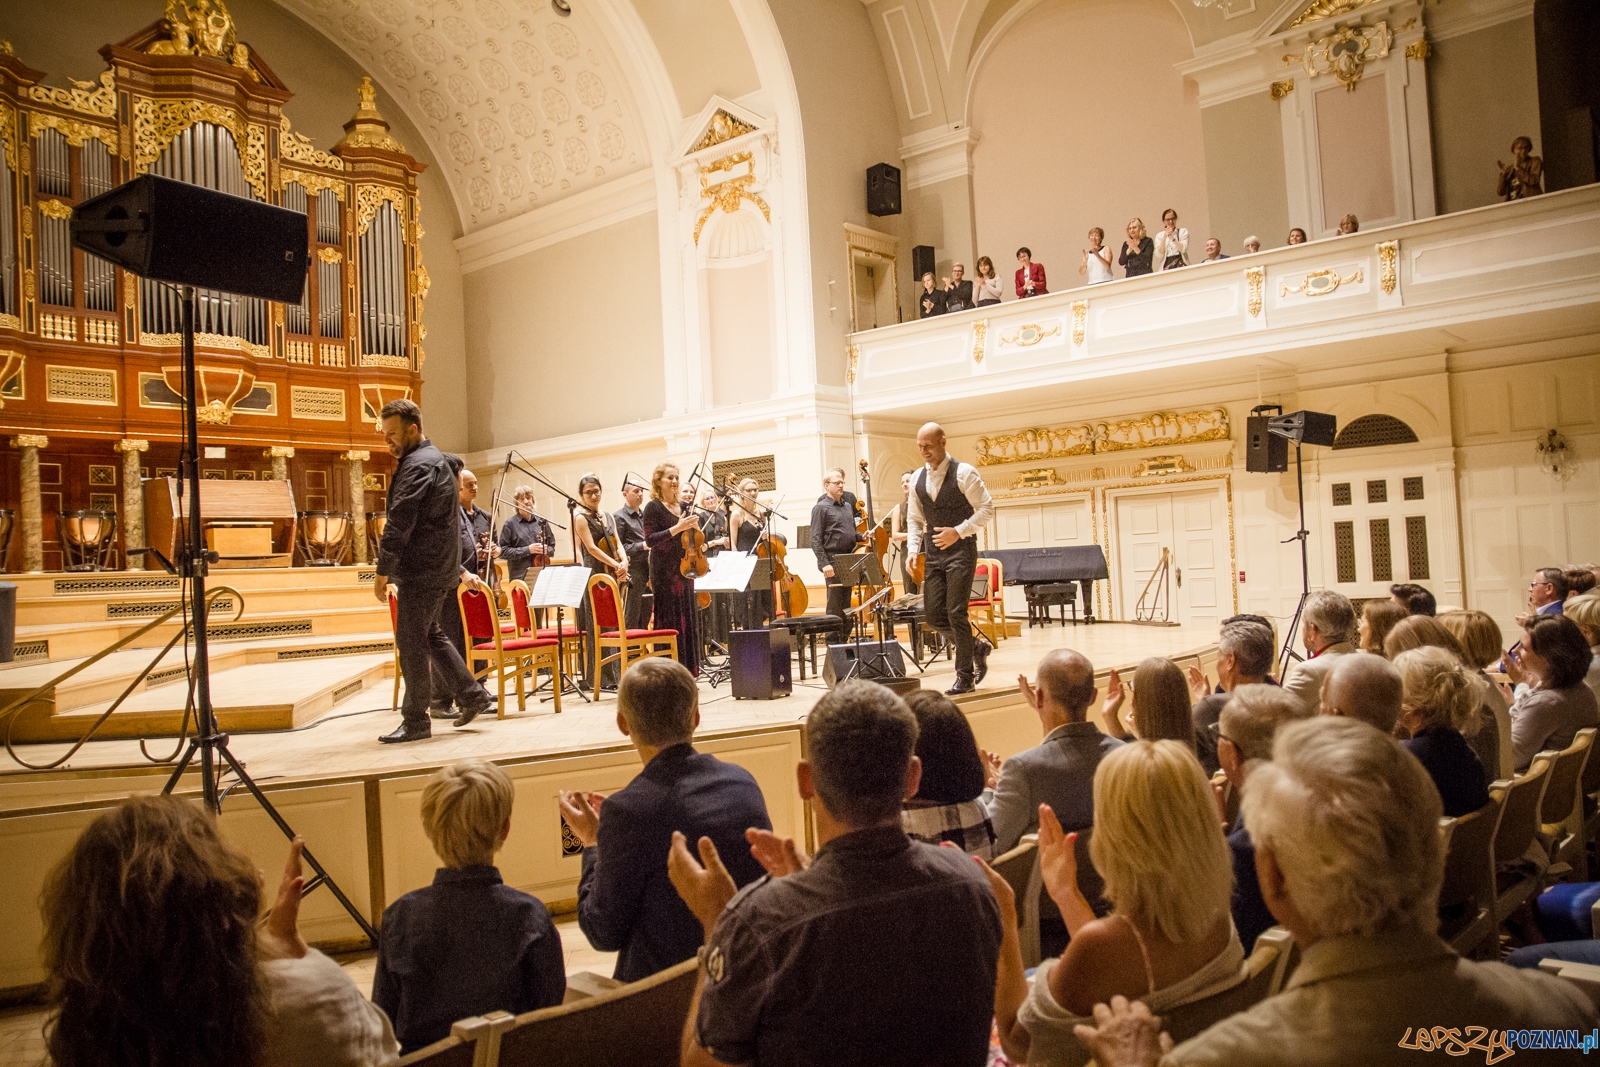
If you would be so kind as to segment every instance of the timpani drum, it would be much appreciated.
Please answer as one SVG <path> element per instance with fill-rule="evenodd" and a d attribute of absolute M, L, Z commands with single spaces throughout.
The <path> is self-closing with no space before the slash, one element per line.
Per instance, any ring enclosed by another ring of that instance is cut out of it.
<path fill-rule="evenodd" d="M 318 510 L 297 512 L 297 536 L 302 556 L 307 566 L 334 566 L 344 563 L 350 548 L 351 520 L 348 512 Z"/>
<path fill-rule="evenodd" d="M 375 563 L 378 557 L 378 551 L 386 521 L 386 511 L 366 512 L 366 530 L 369 552 L 369 560 Z"/>
<path fill-rule="evenodd" d="M 73 510 L 59 513 L 57 517 L 58 530 L 65 571 L 102 571 L 112 569 L 118 517 L 114 511 L 94 510 Z"/>

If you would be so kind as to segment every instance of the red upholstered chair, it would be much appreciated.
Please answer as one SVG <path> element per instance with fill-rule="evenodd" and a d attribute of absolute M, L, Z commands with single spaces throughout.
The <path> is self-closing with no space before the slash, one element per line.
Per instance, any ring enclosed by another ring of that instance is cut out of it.
<path fill-rule="evenodd" d="M 387 598 L 391 622 L 392 631 L 397 637 L 398 621 L 398 589 L 391 583 L 386 586 Z M 401 671 L 398 643 L 396 639 L 394 670 L 394 681 L 392 711 L 398 711 L 400 699 Z"/>
<path fill-rule="evenodd" d="M 559 637 L 564 668 L 570 676 L 581 670 L 582 642 L 581 632 L 573 621 L 563 619 L 559 635 L 555 626 L 536 628 L 536 619 L 529 605 L 530 589 L 523 580 L 513 580 L 506 583 L 512 608 L 516 637 L 521 638 L 535 637 L 542 640 L 555 640 Z"/>
<path fill-rule="evenodd" d="M 543 668 L 559 672 L 559 644 L 555 639 L 521 638 L 505 639 L 501 632 L 498 614 L 494 601 L 480 589 L 461 584 L 457 590 L 467 653 L 467 667 L 477 677 L 484 677 L 492 671 L 497 675 L 499 695 L 498 717 L 505 717 L 505 688 L 508 673 L 514 678 L 519 710 L 525 710 L 526 698 L 523 673 Z M 554 710 L 560 712 L 560 684 L 553 686 Z"/>
<path fill-rule="evenodd" d="M 601 691 L 601 668 L 607 661 L 620 660 L 620 672 L 625 672 L 631 663 L 639 659 L 660 656 L 677 659 L 678 631 L 670 629 L 622 629 L 622 596 L 616 580 L 607 574 L 590 575 L 587 588 L 592 618 L 591 642 L 596 654 L 594 677 L 595 700 L 599 702 Z"/>
<path fill-rule="evenodd" d="M 997 646 L 1005 635 L 1005 612 L 1003 600 L 1003 566 L 997 559 L 979 558 L 976 562 L 975 577 L 989 576 L 988 595 L 984 598 L 969 600 L 969 617 L 977 628 L 985 635 L 992 645 Z"/>

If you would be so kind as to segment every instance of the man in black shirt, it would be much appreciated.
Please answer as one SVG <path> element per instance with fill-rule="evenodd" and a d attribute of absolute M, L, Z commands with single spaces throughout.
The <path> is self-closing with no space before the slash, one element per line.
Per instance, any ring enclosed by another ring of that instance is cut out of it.
<path fill-rule="evenodd" d="M 625 625 L 631 629 L 647 629 L 650 615 L 650 604 L 647 599 L 649 580 L 649 555 L 642 523 L 641 506 L 645 488 L 625 477 L 622 493 L 626 504 L 613 515 L 627 559 L 630 581 L 626 588 Z"/>
<path fill-rule="evenodd" d="M 840 468 L 833 468 L 826 472 L 823 482 L 824 493 L 813 506 L 811 517 L 811 543 L 818 567 L 827 580 L 827 612 L 844 620 L 850 605 L 851 587 L 837 583 L 834 557 L 854 552 L 863 539 L 857 529 L 853 498 L 844 489 L 844 471 Z"/>
<path fill-rule="evenodd" d="M 808 757 L 796 768 L 800 795 L 811 802 L 820 849 L 809 863 L 793 844 L 757 830 L 747 834 L 757 857 L 771 874 L 738 892 L 711 839 L 696 842 L 703 866 L 691 855 L 684 835 L 676 832 L 668 862 L 670 879 L 707 932 L 698 981 L 683 1037 L 681 1062 L 687 1067 L 791 1063 L 923 1067 L 981 1067 L 987 1060 L 1001 931 L 999 910 L 982 868 L 962 852 L 908 839 L 900 824 L 901 802 L 917 793 L 923 768 L 914 754 L 918 723 L 901 699 L 877 683 L 851 680 L 821 698 L 807 719 Z"/>
<path fill-rule="evenodd" d="M 400 461 L 390 481 L 385 528 L 380 543 L 373 591 L 380 602 L 387 603 L 387 585 L 392 582 L 399 587 L 395 640 L 406 688 L 401 727 L 379 739 L 390 743 L 417 740 L 432 734 L 428 714 L 434 682 L 430 680 L 430 662 L 437 665 L 444 698 L 458 700 L 462 711 L 455 725 L 464 725 L 490 706 L 488 696 L 473 678 L 441 627 L 440 612 L 447 598 L 453 601 L 462 573 L 462 522 L 457 481 L 442 453 L 423 437 L 420 410 L 413 401 L 401 399 L 385 404 L 380 418 L 389 452 Z"/>
<path fill-rule="evenodd" d="M 510 579 L 525 580 L 529 570 L 547 564 L 553 552 L 555 541 L 553 529 L 548 521 L 536 514 L 534 488 L 523 484 L 514 491 L 515 514 L 502 524 L 499 537 L 500 556 L 507 561 Z"/>

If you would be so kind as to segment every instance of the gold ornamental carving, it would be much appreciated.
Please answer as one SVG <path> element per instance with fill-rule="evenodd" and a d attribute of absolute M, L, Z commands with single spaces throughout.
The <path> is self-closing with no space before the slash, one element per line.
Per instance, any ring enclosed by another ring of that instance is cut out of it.
<path fill-rule="evenodd" d="M 199 121 L 209 122 L 226 128 L 234 137 L 246 179 L 262 201 L 267 199 L 266 174 L 266 131 L 264 126 L 247 123 L 240 112 L 205 101 L 193 100 L 157 100 L 141 97 L 136 99 L 134 109 L 135 148 L 135 171 L 142 174 L 157 160 L 176 136 Z"/>
<path fill-rule="evenodd" d="M 1431 45 L 1425 37 L 1405 46 L 1404 53 L 1407 59 L 1424 62 L 1433 55 Z"/>
<path fill-rule="evenodd" d="M 197 347 L 233 349 L 258 359 L 270 359 L 270 346 L 253 344 L 244 338 L 208 333 L 195 333 L 195 343 Z M 150 347 L 181 347 L 182 334 L 141 334 L 140 343 Z"/>
<path fill-rule="evenodd" d="M 113 445 L 114 451 L 129 453 L 141 453 L 149 449 L 149 441 L 142 439 L 122 439 Z"/>
<path fill-rule="evenodd" d="M 1330 74 L 1352 92 L 1361 78 L 1367 62 L 1388 56 L 1393 37 L 1385 21 L 1371 26 L 1346 26 L 1307 44 L 1301 56 L 1284 56 L 1286 62 L 1300 60 L 1309 78 Z"/>
<path fill-rule="evenodd" d="M 984 319 L 973 322 L 974 339 L 973 358 L 975 363 L 981 364 L 984 358 L 988 320 Z"/>
<path fill-rule="evenodd" d="M 1380 288 L 1385 295 L 1390 295 L 1394 292 L 1397 282 L 1398 240 L 1379 243 L 1377 247 L 1380 263 Z"/>
<path fill-rule="evenodd" d="M 403 220 L 405 212 L 405 197 L 402 191 L 392 187 L 380 185 L 359 185 L 357 189 L 356 205 L 357 223 L 357 235 L 365 235 L 381 204 L 385 202 L 390 202 Z"/>
<path fill-rule="evenodd" d="M 419 265 L 411 272 L 409 282 L 411 295 L 424 300 L 431 287 L 431 279 L 424 265 Z"/>
<path fill-rule="evenodd" d="M 71 219 L 73 211 L 72 207 L 58 200 L 50 199 L 43 199 L 38 202 L 38 208 L 41 215 L 48 218 L 59 220 Z"/>
<path fill-rule="evenodd" d="M 1245 271 L 1248 289 L 1247 310 L 1252 317 L 1258 317 L 1262 309 L 1265 272 L 1264 266 L 1252 266 Z"/>
<path fill-rule="evenodd" d="M 69 78 L 73 88 L 61 89 L 37 85 L 29 87 L 28 97 L 33 101 L 103 118 L 113 118 L 116 114 L 116 95 L 113 70 L 108 69 L 99 76 L 98 83 Z"/>
<path fill-rule="evenodd" d="M 1041 468 L 1021 471 L 1014 480 L 1010 489 L 1030 489 L 1057 486 L 1066 484 L 1059 476 L 1055 468 Z"/>
<path fill-rule="evenodd" d="M 222 425 L 230 423 L 236 403 L 252 392 L 255 380 L 254 374 L 241 368 L 196 365 L 197 392 L 196 417 L 201 424 Z M 162 367 L 162 374 L 166 384 L 176 394 L 183 396 L 184 375 L 182 367 Z"/>
<path fill-rule="evenodd" d="M 1289 78 L 1284 80 L 1273 82 L 1270 87 L 1270 95 L 1273 100 L 1282 100 L 1295 90 L 1295 83 L 1293 78 Z"/>
<path fill-rule="evenodd" d="M 1169 411 L 1152 413 L 1138 418 L 1053 428 L 1029 428 L 1009 434 L 980 437 L 976 443 L 977 465 L 984 466 L 1022 461 L 1059 458 L 1229 439 L 1232 430 L 1226 409 L 1214 408 L 1183 413 Z"/>
<path fill-rule="evenodd" d="M 1162 455 L 1143 460 L 1131 477 L 1159 477 L 1181 473 L 1191 472 L 1196 469 L 1180 456 L 1172 455 Z"/>
<path fill-rule="evenodd" d="M 117 134 L 114 128 L 89 123 L 49 113 L 30 112 L 28 118 L 30 136 L 36 136 L 41 129 L 54 129 L 61 133 L 72 147 L 82 147 L 89 139 L 98 140 L 108 148 L 113 155 L 120 154 Z"/>
<path fill-rule="evenodd" d="M 344 126 L 346 133 L 339 143 L 339 147 L 370 147 L 403 154 L 406 150 L 389 132 L 389 125 L 376 108 L 376 89 L 370 77 L 364 76 L 358 88 L 358 107 L 356 115 Z"/>
<path fill-rule="evenodd" d="M 292 132 L 289 117 L 283 116 L 280 122 L 280 159 L 341 172 L 344 168 L 344 162 L 340 157 L 316 148 L 307 136 Z"/>
<path fill-rule="evenodd" d="M 1363 271 L 1359 266 L 1352 275 L 1341 277 L 1336 269 L 1319 270 L 1306 274 L 1299 286 L 1291 286 L 1285 281 L 1280 282 L 1280 297 L 1303 293 L 1310 298 L 1333 293 L 1343 284 L 1360 284 L 1364 279 Z"/>
<path fill-rule="evenodd" d="M 13 441 L 14 447 L 21 448 L 36 448 L 40 449 L 47 448 L 49 444 L 49 436 L 34 434 L 19 434 L 14 436 Z"/>
<path fill-rule="evenodd" d="M 243 67 L 247 61 L 247 52 L 241 53 L 236 37 L 235 25 L 222 0 L 167 0 L 162 28 L 167 34 L 166 38 L 155 42 L 146 49 L 148 55 L 205 55 Z"/>
<path fill-rule="evenodd" d="M 321 247 L 317 249 L 316 255 L 317 259 L 324 263 L 335 264 L 343 261 L 343 255 L 340 249 L 329 247 Z"/>
<path fill-rule="evenodd" d="M 1368 5 L 1376 0 L 1313 0 L 1296 17 L 1289 25 L 1291 29 L 1308 23 L 1334 17 Z"/>
<path fill-rule="evenodd" d="M 856 381 L 859 356 L 859 346 L 851 344 L 847 349 L 847 381 L 852 384 Z"/>
<path fill-rule="evenodd" d="M 339 458 L 346 461 L 366 462 L 371 460 L 371 452 L 366 450 L 350 450 L 339 455 Z"/>
<path fill-rule="evenodd" d="M 15 315 L 0 313 L 0 329 L 9 329 L 19 331 L 23 328 L 20 317 Z"/>
<path fill-rule="evenodd" d="M 1072 303 L 1073 321 L 1072 339 L 1075 346 L 1082 346 L 1085 336 L 1087 300 L 1079 300 Z"/>
<path fill-rule="evenodd" d="M 770 210 L 766 202 L 750 189 L 756 180 L 751 152 L 746 151 L 722 158 L 699 168 L 700 196 L 703 201 L 708 201 L 699 214 L 693 232 L 694 243 L 698 244 L 703 228 L 715 210 L 719 208 L 726 213 L 733 214 L 739 211 L 743 201 L 748 200 L 759 208 L 765 220 L 771 224 Z M 710 184 L 708 178 L 715 173 L 732 171 L 743 164 L 752 168 L 743 174 Z"/>
<path fill-rule="evenodd" d="M 0 104 L 0 145 L 2 143 L 6 164 L 14 174 L 21 169 L 17 155 L 17 112 L 12 108 Z"/>
<path fill-rule="evenodd" d="M 341 178 L 301 171 L 286 167 L 280 167 L 279 188 L 286 188 L 289 183 L 299 183 L 307 192 L 308 196 L 314 196 L 325 190 L 332 190 L 342 204 L 346 197 L 346 181 Z"/>
<path fill-rule="evenodd" d="M 1027 323 L 1013 330 L 1001 334 L 999 341 L 1001 345 L 1015 345 L 1021 347 L 1030 347 L 1061 332 L 1060 322 L 1047 329 L 1036 323 Z"/>
<path fill-rule="evenodd" d="M 756 131 L 756 127 L 749 125 L 724 110 L 719 108 L 713 115 L 705 130 L 690 149 L 691 153 L 696 152 Z"/>
<path fill-rule="evenodd" d="M 0 350 L 0 385 L 6 383 L 23 370 L 26 358 L 24 353 L 13 350 Z M 0 408 L 4 408 L 4 400 L 0 397 Z"/>

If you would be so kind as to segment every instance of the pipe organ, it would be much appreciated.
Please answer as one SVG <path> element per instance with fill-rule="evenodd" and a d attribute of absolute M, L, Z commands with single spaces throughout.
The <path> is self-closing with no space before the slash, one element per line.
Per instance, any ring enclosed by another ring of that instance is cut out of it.
<path fill-rule="evenodd" d="M 419 396 L 424 358 L 422 311 L 430 281 L 421 260 L 417 177 L 424 168 L 390 133 L 366 78 L 342 139 L 326 151 L 294 131 L 281 108 L 293 95 L 256 52 L 239 40 L 222 0 L 166 0 L 165 17 L 124 41 L 100 49 L 109 66 L 97 81 L 56 88 L 0 44 L 0 434 L 49 442 L 46 449 L 89 458 L 83 462 L 42 453 L 44 565 L 50 567 L 55 512 L 92 507 L 120 510 L 124 493 L 92 491 L 114 480 L 121 456 L 95 462 L 92 455 L 132 439 L 150 443 L 143 474 L 154 477 L 175 466 L 182 396 L 178 293 L 170 284 L 136 277 L 70 245 L 69 221 L 74 205 L 147 172 L 304 212 L 312 263 L 299 304 L 281 304 L 204 289 L 197 293 L 197 358 L 203 443 L 224 448 L 226 464 L 202 464 L 206 477 L 271 477 L 264 450 L 282 457 L 346 457 L 382 451 L 377 412 L 390 399 Z M 328 469 L 294 489 L 300 507 L 382 508 L 381 477 L 366 476 L 373 500 L 342 500 L 339 488 L 351 480 Z M 0 460 L 0 506 L 15 507 L 23 491 L 15 449 Z M 52 489 L 48 475 L 84 468 L 89 487 Z"/>

